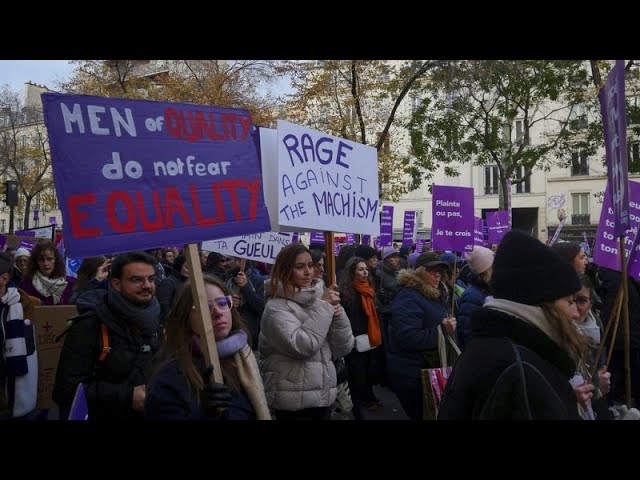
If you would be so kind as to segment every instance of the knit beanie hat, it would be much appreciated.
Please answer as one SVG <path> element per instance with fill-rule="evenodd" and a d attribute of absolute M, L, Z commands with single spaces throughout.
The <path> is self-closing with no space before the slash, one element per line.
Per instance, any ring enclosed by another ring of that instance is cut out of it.
<path fill-rule="evenodd" d="M 483 273 L 491 267 L 494 261 L 495 254 L 491 249 L 477 245 L 474 247 L 472 252 L 466 254 L 466 258 L 468 262 L 470 269 L 473 273 L 478 275 Z"/>
<path fill-rule="evenodd" d="M 361 244 L 356 247 L 355 252 L 355 256 L 359 257 L 365 260 L 367 260 L 378 255 L 376 255 L 376 250 L 372 247 L 368 245 Z"/>
<path fill-rule="evenodd" d="M 30 251 L 23 247 L 19 247 L 15 252 L 14 258 L 16 258 L 16 259 L 22 256 L 30 257 Z"/>
<path fill-rule="evenodd" d="M 388 246 L 383 248 L 381 257 L 383 261 L 384 260 L 389 257 L 393 255 L 399 255 L 399 252 L 391 246 Z"/>
<path fill-rule="evenodd" d="M 581 284 L 573 266 L 563 259 L 549 247 L 521 231 L 511 230 L 503 238 L 498 248 L 493 264 L 493 271 L 491 281 L 491 288 L 495 297 L 529 305 L 539 305 L 546 302 L 551 302 L 574 293 L 581 289 Z"/>

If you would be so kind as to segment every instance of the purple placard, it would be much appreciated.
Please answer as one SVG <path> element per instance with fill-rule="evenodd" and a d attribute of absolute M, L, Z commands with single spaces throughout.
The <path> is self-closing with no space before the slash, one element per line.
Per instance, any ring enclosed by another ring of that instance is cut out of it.
<path fill-rule="evenodd" d="M 291 243 L 299 243 L 299 232 L 293 232 L 292 237 Z"/>
<path fill-rule="evenodd" d="M 311 232 L 310 237 L 310 243 L 326 244 L 325 243 L 325 236 L 323 232 Z"/>
<path fill-rule="evenodd" d="M 346 236 L 346 243 L 351 245 L 354 244 L 355 244 L 355 238 L 354 234 L 350 233 L 347 233 Z"/>
<path fill-rule="evenodd" d="M 621 272 L 621 260 L 619 252 L 619 238 L 615 233 L 615 212 L 613 208 L 609 187 L 607 186 L 604 197 L 598 228 L 596 234 L 593 251 L 593 262 L 598 265 Z M 625 248 L 628 261 L 628 274 L 637 279 L 640 272 L 640 257 L 637 246 L 633 248 L 633 253 L 629 254 L 637 237 L 636 233 L 640 223 L 640 182 L 628 181 L 628 190 L 632 209 L 630 213 L 631 223 L 631 228 L 625 241 Z"/>
<path fill-rule="evenodd" d="M 473 188 L 465 187 L 438 186 L 434 185 L 432 189 L 433 194 L 432 213 L 432 250 L 445 250 L 457 252 L 471 251 L 474 225 L 474 207 Z"/>
<path fill-rule="evenodd" d="M 88 406 L 86 401 L 86 397 L 84 391 L 83 383 L 79 383 L 72 404 L 69 415 L 68 420 L 88 420 Z"/>
<path fill-rule="evenodd" d="M 415 252 L 420 253 L 422 253 L 425 243 L 425 240 L 419 239 L 421 240 L 416 240 L 416 247 Z"/>
<path fill-rule="evenodd" d="M 375 246 L 376 250 L 380 250 L 381 246 L 380 243 L 380 239 L 379 237 L 375 237 L 374 242 L 374 248 Z"/>
<path fill-rule="evenodd" d="M 36 233 L 34 230 L 18 230 L 14 232 L 15 237 L 16 236 L 28 236 L 35 237 Z"/>
<path fill-rule="evenodd" d="M 612 208 L 614 212 L 614 236 L 620 238 L 630 228 L 628 180 L 628 167 L 626 143 L 625 83 L 624 81 L 625 69 L 623 60 L 617 60 L 614 67 L 609 74 L 606 83 L 599 93 L 599 97 L 603 122 L 604 137 L 608 172 L 608 183 L 611 193 Z"/>
<path fill-rule="evenodd" d="M 371 245 L 371 240 L 372 236 L 370 235 L 362 235 L 361 240 L 361 244 L 366 245 Z"/>
<path fill-rule="evenodd" d="M 415 211 L 405 211 L 404 214 L 403 229 L 403 233 L 402 246 L 406 246 L 410 247 L 414 244 L 415 222 Z"/>
<path fill-rule="evenodd" d="M 0 235 L 0 251 L 4 251 L 6 243 L 7 237 L 4 235 Z"/>
<path fill-rule="evenodd" d="M 268 231 L 271 227 L 264 201 L 257 134 L 248 111 L 197 105 L 46 93 L 42 95 L 45 122 L 48 132 L 55 185 L 62 215 L 67 253 L 75 258 L 216 239 Z"/>
<path fill-rule="evenodd" d="M 337 258 L 340 249 L 340 245 L 338 241 L 336 240 L 334 240 L 334 256 L 336 256 Z"/>
<path fill-rule="evenodd" d="M 502 211 L 488 212 L 486 215 L 486 220 L 488 231 L 488 241 L 489 245 L 499 244 L 503 237 L 510 229 L 509 225 L 508 210 L 500 210 Z"/>
<path fill-rule="evenodd" d="M 480 217 L 474 217 L 474 245 L 486 246 L 484 234 L 484 220 Z"/>
<path fill-rule="evenodd" d="M 381 247 L 388 246 L 392 245 L 393 241 L 393 217 L 394 207 L 392 206 L 386 205 L 382 207 L 381 221 L 380 224 L 380 236 L 378 239 Z"/>
<path fill-rule="evenodd" d="M 52 225 L 56 225 L 57 221 L 56 222 L 56 217 L 49 217 L 49 224 Z"/>
<path fill-rule="evenodd" d="M 508 217 L 509 227 L 512 228 L 512 187 L 511 178 L 507 178 L 506 180 L 507 192 L 508 193 L 507 197 L 507 201 L 508 205 L 507 204 Z"/>

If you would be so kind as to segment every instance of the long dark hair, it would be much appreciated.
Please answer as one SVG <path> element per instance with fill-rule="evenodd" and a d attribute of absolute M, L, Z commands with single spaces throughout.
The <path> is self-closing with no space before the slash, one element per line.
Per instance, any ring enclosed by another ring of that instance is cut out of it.
<path fill-rule="evenodd" d="M 360 257 L 351 257 L 346 263 L 339 284 L 339 290 L 341 297 L 346 304 L 351 304 L 356 293 L 353 286 L 355 279 L 355 274 L 357 266 L 361 262 L 366 264 L 366 260 Z M 370 274 L 367 280 L 369 285 L 373 286 L 373 282 Z"/>
<path fill-rule="evenodd" d="M 579 243 L 575 242 L 564 242 L 560 243 L 555 243 L 551 248 L 564 259 L 573 265 L 573 261 L 583 248 Z"/>
<path fill-rule="evenodd" d="M 194 338 L 196 334 L 191 325 L 191 316 L 195 305 L 191 287 L 191 279 L 181 288 L 173 305 L 167 316 L 167 326 L 163 351 L 161 355 L 162 359 L 176 359 L 190 386 L 196 390 L 201 390 L 204 385 L 202 377 L 194 362 Z M 223 376 L 227 384 L 237 390 L 242 390 L 236 366 L 232 356 L 220 360 Z M 250 338 L 250 333 L 235 306 L 231 311 L 232 325 L 231 330 L 243 330 Z M 232 295 L 227 286 L 215 276 L 205 274 L 203 277 L 205 285 L 214 285 L 221 289 L 225 295 Z"/>
<path fill-rule="evenodd" d="M 311 255 L 308 248 L 301 244 L 289 244 L 280 250 L 276 258 L 270 280 L 271 296 L 277 296 L 277 287 L 281 284 L 285 290 L 287 286 L 291 283 L 291 279 L 293 275 L 293 271 L 297 256 L 303 253 L 308 253 Z"/>
<path fill-rule="evenodd" d="M 78 270 L 76 280 L 74 284 L 74 291 L 81 292 L 87 289 L 91 280 L 96 276 L 98 269 L 106 260 L 106 256 L 98 256 L 94 257 L 84 258 Z"/>
<path fill-rule="evenodd" d="M 24 275 L 24 278 L 31 282 L 36 272 L 39 271 L 38 262 L 39 257 L 48 250 L 52 252 L 55 259 L 55 264 L 52 272 L 50 278 L 66 278 L 66 270 L 63 258 L 55 246 L 51 241 L 41 241 L 33 248 L 28 264 L 27 271 Z"/>

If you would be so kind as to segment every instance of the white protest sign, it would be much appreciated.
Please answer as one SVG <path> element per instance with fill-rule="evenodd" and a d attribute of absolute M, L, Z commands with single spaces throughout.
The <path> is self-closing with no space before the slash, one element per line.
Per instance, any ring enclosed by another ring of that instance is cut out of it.
<path fill-rule="evenodd" d="M 259 130 L 260 139 L 261 159 L 264 200 L 266 206 L 268 210 L 272 230 L 280 231 L 284 230 L 278 225 L 278 156 L 277 141 L 278 139 L 277 130 L 260 127 Z"/>
<path fill-rule="evenodd" d="M 277 255 L 283 247 L 291 243 L 293 233 L 264 232 L 264 233 L 252 234 L 202 242 L 202 249 L 207 251 L 220 253 L 224 255 L 238 257 L 261 262 L 273 264 Z"/>
<path fill-rule="evenodd" d="M 377 151 L 372 147 L 329 135 L 284 121 L 278 120 L 278 224 L 304 231 L 332 231 L 380 235 Z"/>

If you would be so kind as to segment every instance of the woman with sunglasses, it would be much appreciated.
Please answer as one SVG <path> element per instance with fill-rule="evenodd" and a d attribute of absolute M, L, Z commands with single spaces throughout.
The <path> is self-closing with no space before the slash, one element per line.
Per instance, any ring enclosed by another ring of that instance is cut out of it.
<path fill-rule="evenodd" d="M 270 420 L 264 389 L 256 359 L 248 343 L 247 330 L 238 312 L 233 306 L 232 297 L 226 285 L 214 276 L 204 275 L 205 286 L 221 369 L 225 384 L 209 384 L 212 367 L 207 368 L 202 351 L 205 347 L 194 326 L 197 321 L 193 295 L 189 280 L 182 288 L 167 318 L 165 343 L 159 355 L 158 366 L 150 381 L 147 391 L 145 406 L 145 418 L 159 420 L 201 419 L 252 420 Z"/>
<path fill-rule="evenodd" d="M 281 250 L 276 259 L 270 283 L 266 285 L 270 293 L 262 318 L 259 345 L 262 369 L 269 406 L 273 409 L 277 420 L 329 420 L 331 406 L 336 399 L 337 389 L 336 369 L 332 360 L 344 356 L 352 350 L 354 339 L 349 320 L 340 304 L 340 296 L 335 285 L 323 290 L 323 282 L 314 282 L 313 260 L 308 249 L 300 244 L 289 244 Z"/>

